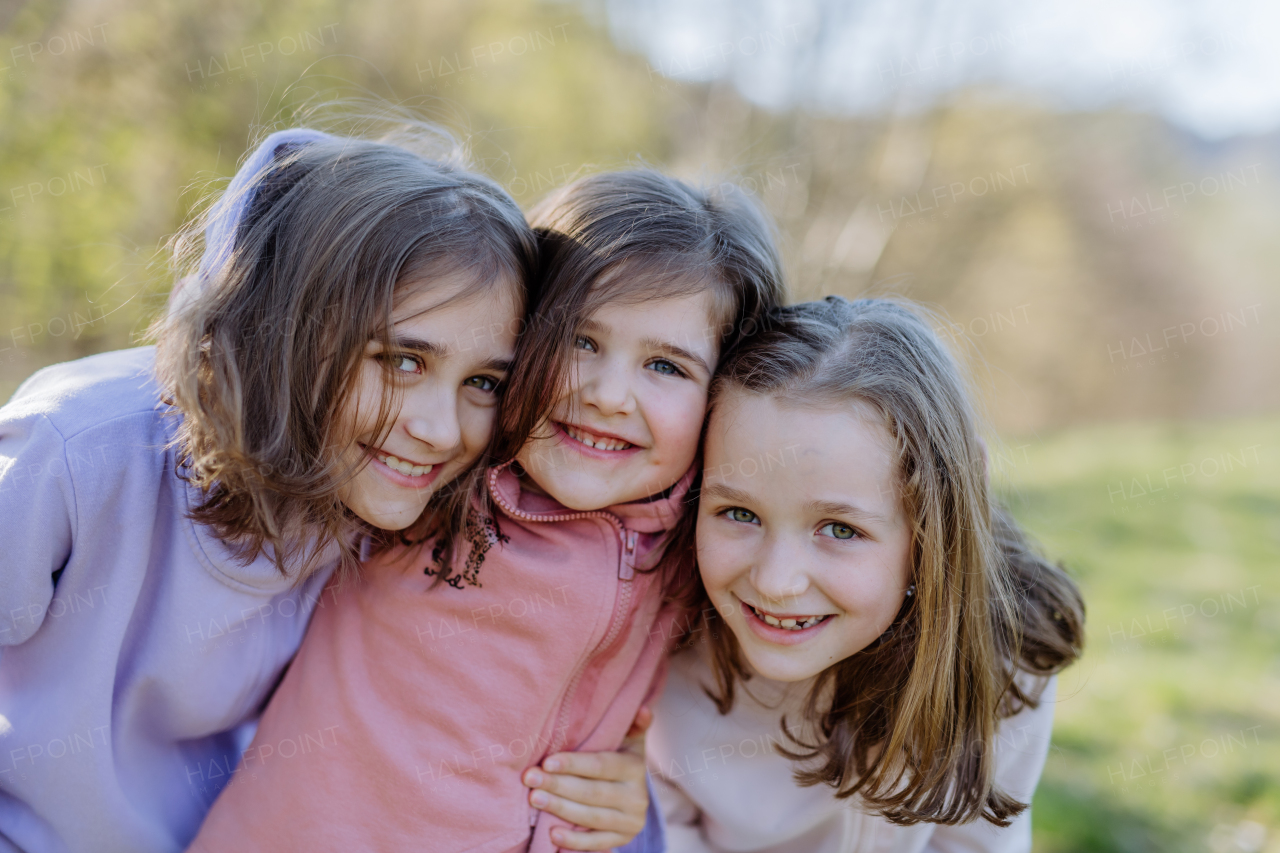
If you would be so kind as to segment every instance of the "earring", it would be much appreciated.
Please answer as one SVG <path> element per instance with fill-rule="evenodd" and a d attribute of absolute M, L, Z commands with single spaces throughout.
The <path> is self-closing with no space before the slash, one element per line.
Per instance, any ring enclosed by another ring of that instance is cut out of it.
<path fill-rule="evenodd" d="M 915 585 L 913 582 L 906 591 L 906 597 L 912 597 L 915 593 Z"/>

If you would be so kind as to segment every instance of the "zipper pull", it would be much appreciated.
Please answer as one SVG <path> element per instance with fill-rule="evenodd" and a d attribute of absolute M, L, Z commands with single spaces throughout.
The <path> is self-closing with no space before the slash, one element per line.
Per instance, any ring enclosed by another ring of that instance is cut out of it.
<path fill-rule="evenodd" d="M 634 578 L 634 559 L 637 536 L 636 532 L 623 528 L 623 550 L 620 556 L 619 579 L 630 580 Z"/>

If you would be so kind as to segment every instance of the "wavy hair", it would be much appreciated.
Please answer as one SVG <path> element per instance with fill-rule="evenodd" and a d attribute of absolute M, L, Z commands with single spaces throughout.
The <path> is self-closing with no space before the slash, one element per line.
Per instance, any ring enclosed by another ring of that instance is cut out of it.
<path fill-rule="evenodd" d="M 508 285 L 523 294 L 536 254 L 536 243 L 518 206 L 496 183 L 466 170 L 460 149 L 437 130 L 405 128 L 383 142 L 297 130 L 273 134 L 247 162 L 222 198 L 178 236 L 174 253 L 179 280 L 168 311 L 151 329 L 157 343 L 157 375 L 179 419 L 175 437 L 180 475 L 203 490 L 204 498 L 190 516 L 209 526 L 245 562 L 265 552 L 281 572 L 302 579 L 332 558 L 331 545 L 337 543 L 341 568 L 355 568 L 359 533 L 391 534 L 370 530 L 341 503 L 338 490 L 360 470 L 341 458 L 348 442 L 343 414 L 353 399 L 359 363 L 369 341 L 378 338 L 389 348 L 393 309 L 407 284 L 416 288 L 448 275 L 469 282 L 461 297 Z M 448 487 L 437 492 L 424 515 L 440 527 L 457 526 L 468 497 Z M 385 430 L 399 404 L 389 364 L 375 431 Z"/>

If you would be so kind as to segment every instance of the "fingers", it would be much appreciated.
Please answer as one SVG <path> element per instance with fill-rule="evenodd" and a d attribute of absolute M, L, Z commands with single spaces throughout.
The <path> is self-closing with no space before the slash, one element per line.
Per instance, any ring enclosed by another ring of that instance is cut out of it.
<path fill-rule="evenodd" d="M 555 843 L 570 850 L 601 850 L 624 845 L 643 829 L 649 804 L 644 762 L 639 757 L 626 753 L 600 753 L 562 753 L 548 757 L 541 767 L 528 768 L 523 777 L 524 783 L 534 789 L 530 794 L 530 804 L 589 831 L 564 830 L 566 840 Z"/>
<path fill-rule="evenodd" d="M 632 840 L 635 836 L 626 836 L 611 832 L 596 832 L 576 830 L 569 830 L 558 827 L 551 831 L 552 841 L 559 847 L 564 849 L 582 851 L 593 851 L 606 850 L 624 846 Z"/>
<path fill-rule="evenodd" d="M 540 789 L 530 791 L 529 803 L 535 807 L 554 815 L 589 831 L 578 834 L 592 837 L 578 839 L 578 843 L 600 846 L 586 846 L 573 848 L 587 850 L 606 849 L 628 843 L 644 827 L 645 809 L 632 813 L 612 808 L 590 805 Z M 559 830 L 571 834 L 570 830 Z"/>
<path fill-rule="evenodd" d="M 548 757 L 540 767 L 529 768 L 523 776 L 524 783 L 533 788 L 528 801 L 534 806 L 589 831 L 553 829 L 553 841 L 563 848 L 575 850 L 603 850 L 625 845 L 644 828 L 649 802 L 643 758 L 627 753 L 603 752 L 599 753 L 561 753 Z"/>
<path fill-rule="evenodd" d="M 643 736 L 653 721 L 653 714 L 649 706 L 645 705 L 640 707 L 632 724 L 626 736 L 629 739 L 635 738 Z"/>
<path fill-rule="evenodd" d="M 645 774 L 645 763 L 641 757 L 627 752 L 570 752 L 554 754 L 543 761 L 542 768 L 550 775 L 570 776 L 616 782 L 630 782 L 643 779 Z"/>
<path fill-rule="evenodd" d="M 638 788 L 636 782 L 625 782 L 605 781 L 566 775 L 550 774 L 533 769 L 525 773 L 524 781 L 527 786 L 585 805 L 616 810 L 634 809 Z M 613 827 L 598 826 L 577 821 L 593 828 L 601 829 Z"/>

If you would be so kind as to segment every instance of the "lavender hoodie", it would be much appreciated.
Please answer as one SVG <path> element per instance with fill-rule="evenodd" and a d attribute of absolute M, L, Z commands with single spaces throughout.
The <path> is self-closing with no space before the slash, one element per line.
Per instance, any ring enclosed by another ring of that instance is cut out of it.
<path fill-rule="evenodd" d="M 55 853 L 83 851 L 145 853 L 181 850 L 189 842 L 253 732 L 247 728 L 295 651 L 331 567 L 295 589 L 265 557 L 243 566 L 210 531 L 185 517 L 201 496 L 174 475 L 176 459 L 167 448 L 177 421 L 162 412 L 151 347 L 99 355 L 38 371 L 0 411 L 0 852 Z M 259 180 L 281 153 L 330 136 L 297 127 L 271 134 L 246 159 L 215 206 L 205 232 L 205 252 L 198 274 L 178 283 L 170 300 L 176 306 L 207 283 L 232 252 L 241 220 L 255 197 Z"/>
<path fill-rule="evenodd" d="M 243 566 L 209 530 L 185 517 L 200 495 L 175 476 L 175 454 L 166 448 L 176 421 L 161 411 L 152 347 L 103 354 L 48 368 L 33 375 L 0 411 L 0 851 L 167 853 L 184 849 L 236 764 L 254 718 L 299 642 L 329 573 L 321 572 L 296 589 L 263 556 Z"/>

